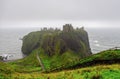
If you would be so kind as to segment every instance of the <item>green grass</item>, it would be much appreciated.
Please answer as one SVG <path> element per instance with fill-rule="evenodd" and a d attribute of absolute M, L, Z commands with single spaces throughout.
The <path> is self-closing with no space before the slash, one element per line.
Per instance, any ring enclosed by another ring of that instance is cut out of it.
<path fill-rule="evenodd" d="M 61 55 L 55 55 L 51 58 L 42 52 L 44 51 L 39 49 L 34 51 L 30 55 L 22 59 L 15 61 L 6 63 L 0 62 L 0 79 L 120 79 L 120 61 L 117 60 L 120 60 L 120 50 L 110 50 L 104 51 L 100 53 L 92 55 L 83 59 L 76 59 L 77 57 L 77 55 L 70 51 L 65 53 L 60 56 Z M 46 71 L 47 72 L 41 72 L 41 68 L 39 64 L 37 59 L 36 58 L 36 52 L 38 52 L 39 50 L 39 55 L 42 60 L 43 64 L 45 65 Z M 50 73 L 45 73 L 48 72 Z M 98 62 L 95 62 L 96 61 Z"/>
<path fill-rule="evenodd" d="M 54 58 L 52 59 L 58 61 L 58 63 L 56 63 L 54 64 L 58 66 L 51 66 L 53 67 L 52 70 L 49 71 L 58 71 L 68 69 L 74 69 L 83 67 L 92 66 L 100 64 L 109 64 L 120 63 L 120 50 L 107 50 L 102 52 L 101 52 L 97 54 L 92 55 L 88 57 L 81 59 L 80 60 L 78 56 L 78 59 L 75 55 L 74 57 L 74 54 L 70 54 L 70 52 L 69 52 L 64 55 L 60 57 L 57 57 L 57 59 Z M 62 60 L 64 62 L 60 63 Z M 72 57 L 74 58 L 69 58 Z"/>
<path fill-rule="evenodd" d="M 47 53 L 46 55 L 42 49 L 38 49 L 34 51 L 28 56 L 23 59 L 8 63 L 15 67 L 16 69 L 16 71 L 24 72 L 41 71 L 41 68 L 38 61 L 36 57 L 36 53 L 38 52 L 39 53 L 39 57 L 40 57 L 45 67 L 46 72 L 57 71 L 63 70 L 66 69 L 74 69 L 82 67 L 92 66 L 93 64 L 93 66 L 99 64 L 105 64 L 120 63 L 119 61 L 120 59 L 120 50 L 110 50 L 104 51 L 100 53 L 92 55 L 88 57 L 81 59 L 80 60 L 79 56 L 71 51 L 65 53 L 61 55 L 57 54 L 59 55 L 48 56 Z"/>
<path fill-rule="evenodd" d="M 75 68 L 77 66 L 82 67 L 94 65 L 99 64 L 109 64 L 116 63 L 120 63 L 120 50 L 107 50 L 102 52 L 101 52 L 90 56 L 82 59 L 80 61 L 76 61 L 75 64 L 73 64 L 70 66 Z"/>
<path fill-rule="evenodd" d="M 17 60 L 12 62 L 8 62 L 8 64 L 12 66 L 16 72 L 30 72 L 41 71 L 41 67 L 36 57 L 36 53 L 34 52 L 32 53 L 28 56 L 22 59 Z"/>
<path fill-rule="evenodd" d="M 14 70 L 12 66 L 8 64 L 1 62 L 0 63 L 0 73 L 2 73 L 9 74 L 14 72 Z"/>
<path fill-rule="evenodd" d="M 46 71 L 51 71 L 57 69 L 59 69 L 61 67 L 66 67 L 70 64 L 77 60 L 79 60 L 79 56 L 71 51 L 67 52 L 65 52 L 65 53 L 61 55 L 57 54 L 52 56 L 49 56 L 44 53 L 41 51 L 39 54 L 40 57 L 45 67 Z"/>
<path fill-rule="evenodd" d="M 44 65 L 47 72 L 62 68 L 64 68 L 70 65 L 70 64 L 74 64 L 74 63 L 77 59 L 78 61 L 80 57 L 75 53 L 74 53 L 71 51 L 69 51 L 61 55 L 57 54 L 52 56 L 48 56 L 47 53 L 46 55 L 42 49 L 39 49 L 35 50 L 28 56 L 22 59 L 8 63 L 15 67 L 17 71 L 23 71 L 21 72 L 25 71 L 23 72 L 27 71 L 26 72 L 28 71 L 29 73 L 29 69 L 27 68 L 36 67 L 39 69 L 36 71 L 41 70 L 40 64 L 39 63 L 36 57 L 37 54 L 35 53 L 39 53 L 39 57 L 40 57 Z M 34 71 L 37 69 L 33 70 Z M 19 70 L 20 69 L 22 70 Z"/>
<path fill-rule="evenodd" d="M 8 79 L 120 79 L 120 74 L 119 76 L 120 72 L 120 64 L 114 64 L 110 65 L 101 65 L 90 67 L 83 68 L 72 70 L 64 70 L 59 72 L 47 73 L 49 74 L 37 72 L 27 73 L 14 73 L 10 75 L 7 76 Z"/>

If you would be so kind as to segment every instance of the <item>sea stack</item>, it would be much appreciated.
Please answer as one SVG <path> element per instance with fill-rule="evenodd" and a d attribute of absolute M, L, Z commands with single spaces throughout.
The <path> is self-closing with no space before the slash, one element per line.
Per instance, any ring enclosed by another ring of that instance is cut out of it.
<path fill-rule="evenodd" d="M 24 35 L 22 49 L 23 54 L 28 55 L 34 50 L 39 49 L 37 48 L 44 50 L 44 53 L 48 55 L 48 56 L 52 56 L 57 54 L 56 53 L 62 54 L 70 51 L 74 53 L 79 55 L 81 59 L 82 58 L 88 56 L 92 54 L 90 48 L 88 36 L 88 34 L 84 29 L 84 27 L 79 28 L 75 29 L 73 27 L 71 24 L 67 24 L 63 25 L 63 30 L 57 30 L 56 32 L 56 29 L 52 29 L 52 30 L 48 28 L 47 27 L 44 32 L 44 29 L 40 31 L 32 32 L 25 36 Z"/>

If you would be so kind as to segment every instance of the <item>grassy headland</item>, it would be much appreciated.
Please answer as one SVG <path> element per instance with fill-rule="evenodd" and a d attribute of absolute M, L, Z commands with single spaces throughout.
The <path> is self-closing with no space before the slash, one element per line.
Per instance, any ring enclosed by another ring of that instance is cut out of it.
<path fill-rule="evenodd" d="M 0 63 L 0 79 L 111 79 L 118 79 L 120 78 L 119 73 L 120 75 L 120 50 L 118 49 L 102 51 L 102 52 L 96 54 L 92 54 L 90 49 L 88 35 L 86 31 L 85 31 L 83 27 L 74 29 L 71 24 L 67 24 L 63 26 L 63 30 L 55 29 L 51 28 L 49 29 L 45 28 L 40 31 L 32 32 L 27 35 L 22 39 L 23 41 L 22 51 L 26 56 L 25 58 L 10 62 L 5 62 L 7 63 L 1 62 Z"/>
<path fill-rule="evenodd" d="M 27 57 L 23 59 L 12 62 L 5 63 L 1 62 L 0 65 L 1 66 L 0 69 L 1 73 L 0 74 L 0 78 L 7 79 L 31 79 L 29 78 L 34 79 L 119 79 L 120 77 L 120 59 L 120 50 L 106 50 L 108 51 L 104 51 L 97 54 L 92 55 L 88 57 L 82 59 L 75 62 L 70 62 L 72 63 L 67 65 L 69 66 L 62 66 L 59 68 L 55 68 L 51 70 L 47 71 L 47 73 L 42 71 L 40 66 L 32 65 L 34 64 L 38 64 L 38 62 L 36 58 L 36 55 L 35 57 L 33 52 L 32 54 Z M 44 62 L 44 65 L 49 67 L 48 64 L 47 60 L 45 64 Z M 30 56 L 31 60 L 28 60 Z"/>

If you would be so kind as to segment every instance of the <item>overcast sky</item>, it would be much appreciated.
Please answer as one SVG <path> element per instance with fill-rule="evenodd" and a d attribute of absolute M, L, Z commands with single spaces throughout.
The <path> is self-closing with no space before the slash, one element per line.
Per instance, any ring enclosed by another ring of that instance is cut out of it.
<path fill-rule="evenodd" d="M 0 0 L 0 27 L 31 27 L 52 26 L 59 26 L 64 24 L 65 23 L 70 23 L 77 26 L 82 25 L 80 26 L 91 27 L 120 27 L 120 0 Z"/>

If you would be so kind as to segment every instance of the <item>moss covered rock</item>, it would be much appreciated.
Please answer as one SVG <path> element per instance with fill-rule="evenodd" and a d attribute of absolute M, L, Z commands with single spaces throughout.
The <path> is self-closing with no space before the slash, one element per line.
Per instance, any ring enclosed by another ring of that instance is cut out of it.
<path fill-rule="evenodd" d="M 89 44 L 88 35 L 86 31 L 82 28 L 80 28 L 74 29 L 71 24 L 67 24 L 63 26 L 63 30 L 62 31 L 58 29 L 55 29 L 55 30 L 51 28 L 49 29 L 45 28 L 40 31 L 34 32 L 29 33 L 28 35 L 24 36 L 23 41 L 22 50 L 23 54 L 28 55 L 34 50 L 38 48 L 41 48 L 45 51 L 43 52 L 49 56 L 51 56 L 57 54 L 62 54 L 70 50 L 71 51 L 75 53 L 79 53 L 77 54 L 81 57 L 83 57 L 91 55 L 91 52 Z"/>

